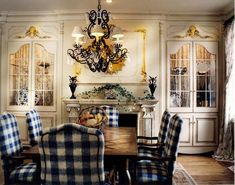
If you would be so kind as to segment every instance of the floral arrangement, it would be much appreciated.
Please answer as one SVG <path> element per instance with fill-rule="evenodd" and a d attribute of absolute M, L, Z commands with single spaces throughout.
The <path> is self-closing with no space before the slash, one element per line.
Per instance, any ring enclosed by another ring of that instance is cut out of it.
<path fill-rule="evenodd" d="M 82 97 L 88 98 L 93 97 L 104 94 L 105 96 L 105 92 L 109 91 L 110 90 L 114 91 L 116 93 L 116 97 L 114 94 L 111 94 L 112 97 L 110 98 L 119 98 L 123 97 L 127 99 L 128 101 L 132 101 L 136 100 L 136 99 L 131 92 L 127 90 L 123 87 L 118 84 L 109 84 L 109 83 L 99 87 L 95 87 L 90 91 L 86 91 L 79 94 Z"/>

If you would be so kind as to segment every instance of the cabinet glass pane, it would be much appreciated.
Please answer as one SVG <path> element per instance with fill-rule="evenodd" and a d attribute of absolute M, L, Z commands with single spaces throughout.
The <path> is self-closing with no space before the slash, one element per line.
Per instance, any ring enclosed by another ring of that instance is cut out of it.
<path fill-rule="evenodd" d="M 53 96 L 54 92 L 54 86 L 53 88 L 54 80 L 54 58 L 55 58 L 54 54 L 53 54 L 46 50 L 46 48 L 40 44 L 35 44 L 34 52 L 35 60 L 35 105 L 38 106 L 53 106 L 53 102 L 54 98 Z"/>
<path fill-rule="evenodd" d="M 197 91 L 197 107 L 214 107 L 216 106 L 215 101 L 216 103 L 216 93 L 211 91 Z"/>
<path fill-rule="evenodd" d="M 189 77 L 187 76 L 182 76 L 181 79 L 181 90 L 187 91 L 185 90 L 189 91 L 190 89 L 190 84 Z"/>
<path fill-rule="evenodd" d="M 44 104 L 44 100 L 43 91 L 35 91 L 35 106 L 43 106 Z"/>
<path fill-rule="evenodd" d="M 170 102 L 170 106 L 173 107 L 190 107 L 190 69 L 190 44 L 185 44 L 175 53 L 170 54 Z"/>
<path fill-rule="evenodd" d="M 174 76 L 172 74 L 170 80 L 171 78 L 171 85 L 170 83 L 171 87 L 170 85 L 170 90 L 179 90 L 180 88 L 179 76 Z"/>
<path fill-rule="evenodd" d="M 46 93 L 45 91 L 45 95 L 44 97 L 45 99 L 44 98 L 45 104 L 46 106 L 50 106 L 53 105 L 53 91 L 47 91 Z"/>
<path fill-rule="evenodd" d="M 181 107 L 189 107 L 190 105 L 190 92 L 181 92 Z"/>
<path fill-rule="evenodd" d="M 216 105 L 216 75 L 215 77 L 216 71 L 216 55 L 211 53 L 203 46 L 199 44 L 195 44 L 196 56 L 196 92 L 197 96 L 196 97 L 196 102 L 197 107 L 215 107 Z"/>
<path fill-rule="evenodd" d="M 10 90 L 9 99 L 9 104 L 12 105 L 28 105 L 28 101 L 29 77 L 29 60 L 30 54 L 29 56 L 30 45 L 28 44 L 24 44 L 14 53 L 10 53 L 9 60 L 9 92 Z"/>
<path fill-rule="evenodd" d="M 181 107 L 181 96 L 179 92 L 177 91 L 173 91 L 171 92 L 170 93 L 170 107 Z"/>

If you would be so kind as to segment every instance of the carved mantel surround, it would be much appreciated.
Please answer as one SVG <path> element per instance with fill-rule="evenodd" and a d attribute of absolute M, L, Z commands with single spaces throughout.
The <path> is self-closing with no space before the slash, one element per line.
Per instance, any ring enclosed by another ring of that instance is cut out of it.
<path fill-rule="evenodd" d="M 63 101 L 66 107 L 66 109 L 68 113 L 68 121 L 71 122 L 75 122 L 78 117 L 79 113 L 79 111 L 87 107 L 91 106 L 110 105 L 114 106 L 119 110 L 120 114 L 138 114 L 137 133 L 139 135 L 144 135 L 148 136 L 155 135 L 155 134 L 152 130 L 155 118 L 155 107 L 158 102 L 157 100 L 145 100 L 131 101 L 112 99 L 63 99 Z"/>

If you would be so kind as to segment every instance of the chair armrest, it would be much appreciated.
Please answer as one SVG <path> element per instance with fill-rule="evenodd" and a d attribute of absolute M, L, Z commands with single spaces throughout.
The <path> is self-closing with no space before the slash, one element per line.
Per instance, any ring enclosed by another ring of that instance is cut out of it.
<path fill-rule="evenodd" d="M 23 150 L 27 150 L 31 148 L 31 146 L 29 145 L 24 145 L 22 146 Z"/>
<path fill-rule="evenodd" d="M 151 137 L 141 136 L 137 136 L 137 144 L 138 146 L 142 145 L 145 146 L 156 147 L 158 144 L 157 145 L 158 141 L 158 137 Z"/>
<path fill-rule="evenodd" d="M 150 144 L 146 143 L 137 143 L 137 146 L 138 150 L 141 149 L 148 150 L 152 150 L 152 151 L 156 150 L 160 152 L 164 150 L 164 148 L 165 144 L 163 143 Z"/>
<path fill-rule="evenodd" d="M 3 157 L 2 155 L 3 160 L 22 160 L 26 159 L 25 156 L 21 155 L 15 156 L 4 155 Z"/>
<path fill-rule="evenodd" d="M 149 150 L 155 151 L 155 150 L 159 151 L 165 149 L 163 148 L 164 144 L 163 146 L 159 145 L 150 146 L 146 145 L 139 145 L 141 146 L 137 146 L 138 150 L 140 149 Z"/>
<path fill-rule="evenodd" d="M 154 157 L 156 156 L 152 157 L 146 156 L 140 156 L 142 157 L 137 157 L 137 161 L 142 160 L 149 160 L 154 162 L 155 161 L 159 161 L 157 162 L 162 161 L 172 161 L 170 162 L 175 161 L 176 161 L 176 157 L 174 156 L 163 156 L 165 157 L 158 156 Z"/>
<path fill-rule="evenodd" d="M 153 137 L 141 136 L 137 136 L 137 140 L 140 139 L 153 140 L 158 140 L 158 137 Z"/>

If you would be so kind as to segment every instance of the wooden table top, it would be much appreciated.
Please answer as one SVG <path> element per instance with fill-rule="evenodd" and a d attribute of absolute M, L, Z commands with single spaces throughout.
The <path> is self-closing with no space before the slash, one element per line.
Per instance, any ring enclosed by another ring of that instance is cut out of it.
<path fill-rule="evenodd" d="M 106 127 L 104 131 L 105 143 L 105 150 L 104 155 L 107 156 L 111 156 L 136 157 L 137 155 L 137 151 L 136 132 L 136 128 L 134 127 Z M 39 150 L 37 145 L 33 147 L 32 146 L 29 150 L 25 150 L 23 153 L 24 155 L 31 156 L 39 155 Z"/>
<path fill-rule="evenodd" d="M 130 156 L 129 157 L 133 156 L 133 157 L 137 156 L 137 149 L 136 128 L 134 127 L 106 127 L 104 131 L 105 143 L 105 153 L 104 153 L 106 156 L 109 155 Z"/>

